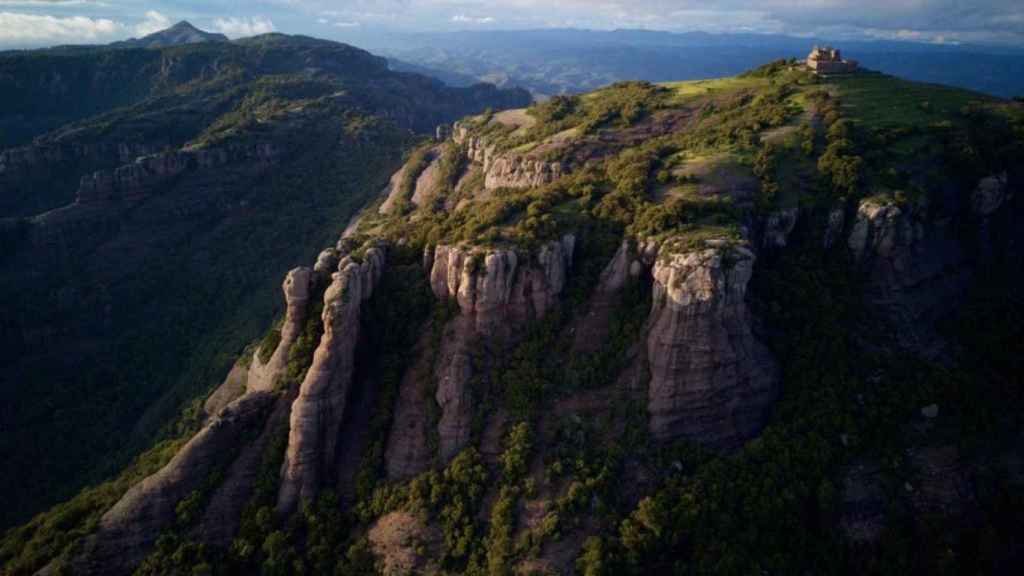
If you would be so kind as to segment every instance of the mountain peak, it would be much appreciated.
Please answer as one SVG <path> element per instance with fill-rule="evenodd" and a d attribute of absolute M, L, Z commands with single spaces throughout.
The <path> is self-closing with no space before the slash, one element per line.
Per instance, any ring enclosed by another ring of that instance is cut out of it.
<path fill-rule="evenodd" d="M 191 31 L 202 32 L 202 31 L 186 20 L 182 20 L 162 32 L 177 31 Z"/>
<path fill-rule="evenodd" d="M 131 47 L 154 48 L 208 42 L 219 42 L 228 41 L 227 37 L 222 34 L 203 31 L 186 20 L 183 20 L 168 28 L 145 36 L 139 39 L 131 39 L 126 41 L 114 43 L 113 46 L 124 47 Z"/>

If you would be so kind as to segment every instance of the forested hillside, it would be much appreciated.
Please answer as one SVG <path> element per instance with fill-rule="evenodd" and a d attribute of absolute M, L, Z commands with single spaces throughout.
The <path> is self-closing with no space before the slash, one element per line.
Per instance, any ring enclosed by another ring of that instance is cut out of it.
<path fill-rule="evenodd" d="M 0 409 L 3 507 L 2 526 L 8 526 L 76 492 L 82 486 L 108 477 L 156 439 L 175 433 L 169 422 L 199 393 L 221 380 L 247 343 L 265 328 L 279 308 L 276 293 L 280 278 L 294 262 L 312 257 L 322 244 L 341 233 L 351 216 L 383 187 L 408 150 L 442 123 L 487 109 L 526 105 L 530 98 L 524 91 L 502 91 L 486 85 L 453 89 L 427 77 L 389 72 L 385 60 L 353 47 L 332 42 L 275 34 L 241 40 L 148 49 L 127 47 L 66 48 L 0 54 L 0 99 L 4 108 L 0 158 L 0 380 L 7 400 Z"/>

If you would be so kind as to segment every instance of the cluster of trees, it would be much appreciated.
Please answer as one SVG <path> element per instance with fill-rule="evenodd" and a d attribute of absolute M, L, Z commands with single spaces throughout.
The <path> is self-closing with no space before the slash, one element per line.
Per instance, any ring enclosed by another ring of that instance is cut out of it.
<path fill-rule="evenodd" d="M 857 194 L 864 177 L 864 160 L 859 154 L 859 148 L 854 137 L 852 122 L 842 117 L 841 104 L 837 98 L 833 97 L 826 91 L 815 92 L 814 99 L 818 113 L 826 130 L 827 145 L 817 164 L 819 172 L 827 179 L 832 193 L 841 198 L 853 197 Z"/>
<path fill-rule="evenodd" d="M 602 128 L 624 128 L 634 125 L 667 104 L 672 90 L 643 81 L 628 81 L 616 83 L 583 97 L 572 95 L 557 96 L 531 107 L 528 111 L 538 122 L 525 136 L 526 141 L 537 141 L 570 128 L 575 128 L 582 134 L 590 133 Z"/>

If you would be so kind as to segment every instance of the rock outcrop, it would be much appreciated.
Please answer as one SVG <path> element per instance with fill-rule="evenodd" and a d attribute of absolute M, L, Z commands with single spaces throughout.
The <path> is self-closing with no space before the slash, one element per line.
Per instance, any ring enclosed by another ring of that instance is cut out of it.
<path fill-rule="evenodd" d="M 361 264 L 351 256 L 343 257 L 324 295 L 323 325 L 324 333 L 291 411 L 289 438 L 278 501 L 279 512 L 289 513 L 295 510 L 301 500 L 314 500 L 327 472 L 331 470 L 334 462 L 338 435 L 344 416 L 353 377 L 356 347 L 360 334 L 360 317 L 363 302 L 371 296 L 383 270 L 384 262 L 384 247 L 375 246 L 366 250 Z"/>
<path fill-rule="evenodd" d="M 560 162 L 551 162 L 525 155 L 521 155 L 510 152 L 500 152 L 483 138 L 474 134 L 464 125 L 456 123 L 453 132 L 454 142 L 465 147 L 468 159 L 482 166 L 485 182 L 485 189 L 490 190 L 505 188 L 521 189 L 539 187 L 553 182 L 568 172 L 567 166 Z"/>
<path fill-rule="evenodd" d="M 971 195 L 971 205 L 972 211 L 975 215 L 983 218 L 990 216 L 1001 208 L 1010 195 L 1008 187 L 1008 175 L 1004 173 L 983 178 Z"/>
<path fill-rule="evenodd" d="M 489 190 L 503 188 L 511 188 L 522 189 L 539 187 L 550 183 L 561 177 L 565 171 L 563 165 L 558 162 L 550 162 L 509 154 L 491 158 L 489 163 L 485 168 L 485 188 Z"/>
<path fill-rule="evenodd" d="M 468 385 L 474 374 L 473 354 L 482 343 L 500 349 L 508 345 L 514 337 L 513 328 L 543 317 L 556 305 L 571 266 L 575 242 L 575 236 L 567 235 L 562 240 L 545 244 L 531 257 L 524 257 L 511 250 L 448 246 L 437 246 L 432 260 L 431 286 L 435 295 L 441 300 L 454 299 L 461 313 L 446 326 L 435 366 L 436 400 L 441 410 L 441 417 L 438 425 L 440 457 L 447 460 L 464 447 L 469 439 L 473 408 L 472 395 Z"/>
<path fill-rule="evenodd" d="M 435 424 L 431 418 L 431 409 L 435 399 L 428 394 L 433 390 L 426 385 L 433 380 L 434 351 L 430 345 L 432 335 L 429 331 L 424 334 L 414 350 L 415 360 L 402 377 L 395 404 L 393 424 L 388 435 L 385 457 L 385 462 L 388 479 L 404 479 L 412 477 L 429 468 L 435 456 L 430 445 L 433 432 L 430 427 Z"/>
<path fill-rule="evenodd" d="M 930 356 L 938 356 L 943 346 L 941 338 L 930 328 L 943 308 L 959 299 L 969 284 L 973 271 L 973 264 L 956 215 L 931 214 L 923 207 L 876 199 L 868 199 L 861 202 L 848 241 L 850 252 L 867 278 L 869 296 L 882 316 L 891 324 L 901 347 Z"/>
<path fill-rule="evenodd" d="M 244 510 L 250 502 L 259 481 L 271 442 L 277 443 L 280 434 L 285 433 L 290 408 L 295 396 L 294 392 L 276 396 L 272 411 L 261 431 L 255 439 L 242 447 L 238 456 L 225 473 L 223 481 L 212 494 L 198 525 L 194 531 L 198 541 L 227 549 L 238 534 Z"/>
<path fill-rule="evenodd" d="M 214 168 L 239 160 L 255 160 L 264 165 L 276 163 L 282 152 L 272 143 L 258 143 L 250 146 L 237 146 L 229 148 L 212 148 L 184 149 L 174 152 L 137 157 L 133 162 L 111 170 L 101 170 L 81 178 L 76 201 L 81 204 L 100 202 L 113 199 L 129 199 L 143 197 L 152 193 L 169 180 L 189 170 Z"/>
<path fill-rule="evenodd" d="M 767 216 L 764 226 L 762 241 L 762 247 L 772 249 L 785 248 L 788 244 L 790 235 L 796 226 L 800 211 L 798 207 L 785 209 L 776 211 Z"/>
<path fill-rule="evenodd" d="M 122 164 L 130 163 L 137 157 L 153 153 L 155 148 L 150 144 L 121 142 L 115 144 L 109 143 L 58 143 L 35 144 L 0 151 L 0 176 L 11 176 L 31 171 L 48 169 L 63 163 L 84 161 L 93 162 L 112 161 Z"/>
<path fill-rule="evenodd" d="M 231 403 L 207 423 L 161 470 L 132 487 L 102 518 L 95 533 L 84 542 L 81 551 L 72 562 L 75 574 L 131 574 L 134 568 L 146 555 L 160 533 L 177 522 L 176 508 L 180 501 L 201 488 L 209 477 L 229 466 L 248 435 L 262 427 L 276 396 L 263 392 L 251 392 Z"/>
<path fill-rule="evenodd" d="M 651 377 L 648 396 L 649 424 L 652 435 L 659 439 L 687 437 L 714 448 L 733 449 L 757 433 L 765 423 L 768 408 L 776 397 L 778 370 L 769 352 L 752 334 L 750 313 L 745 298 L 755 259 L 754 254 L 744 245 L 721 241 L 708 241 L 703 247 L 660 255 L 654 266 L 654 289 L 647 348 Z"/>
<path fill-rule="evenodd" d="M 246 386 L 248 390 L 272 391 L 278 380 L 285 370 L 291 348 L 303 330 L 308 310 L 314 272 L 308 268 L 300 267 L 290 271 L 284 281 L 282 287 L 286 303 L 285 317 L 281 326 L 279 343 L 265 365 L 261 362 L 259 353 L 254 354 L 249 368 Z"/>

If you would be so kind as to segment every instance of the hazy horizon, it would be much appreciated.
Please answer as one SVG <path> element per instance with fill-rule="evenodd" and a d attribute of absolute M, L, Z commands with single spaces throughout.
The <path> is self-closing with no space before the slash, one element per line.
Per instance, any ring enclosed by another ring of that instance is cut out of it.
<path fill-rule="evenodd" d="M 559 29 L 600 30 L 628 29 L 672 32 L 751 33 L 852 41 L 890 40 L 930 44 L 972 44 L 1024 48 L 1024 5 L 1008 0 L 989 0 L 967 3 L 951 0 L 848 1 L 844 0 L 818 0 L 809 3 L 790 0 L 770 0 L 751 10 L 746 3 L 729 0 L 699 3 L 688 0 L 639 0 L 632 2 L 570 0 L 543 4 L 535 0 L 377 0 L 329 1 L 321 0 L 189 1 L 85 0 L 0 0 L 0 49 L 42 47 L 65 44 L 98 44 L 139 37 L 187 20 L 199 28 L 236 38 L 275 31 L 352 42 L 394 33 Z"/>

